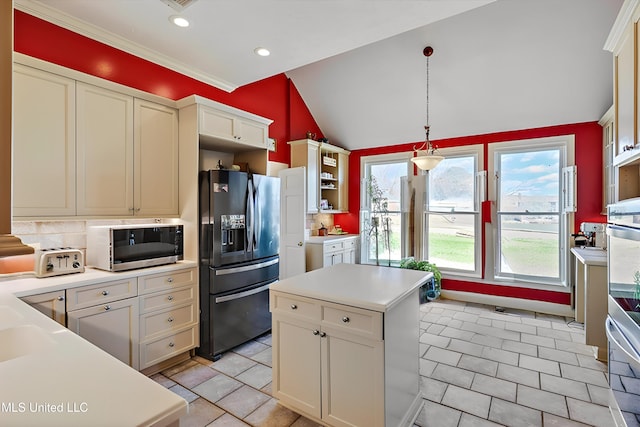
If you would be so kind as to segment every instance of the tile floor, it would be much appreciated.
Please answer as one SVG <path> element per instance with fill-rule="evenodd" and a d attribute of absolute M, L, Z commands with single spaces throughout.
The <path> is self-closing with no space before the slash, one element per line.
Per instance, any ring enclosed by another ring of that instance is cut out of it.
<path fill-rule="evenodd" d="M 495 307 L 444 300 L 421 305 L 420 370 L 425 406 L 415 423 L 420 427 L 523 426 L 594 426 L 611 427 L 613 422 L 607 406 L 608 392 L 606 365 L 594 359 L 592 347 L 584 345 L 584 333 L 581 325 L 568 318 L 507 309 L 504 313 L 495 311 Z M 279 405 L 271 396 L 271 335 L 266 335 L 224 354 L 219 361 L 213 362 L 197 357 L 153 376 L 154 380 L 182 396 L 190 403 L 189 414 L 182 421 L 182 427 L 229 426 L 309 427 L 318 425 Z"/>

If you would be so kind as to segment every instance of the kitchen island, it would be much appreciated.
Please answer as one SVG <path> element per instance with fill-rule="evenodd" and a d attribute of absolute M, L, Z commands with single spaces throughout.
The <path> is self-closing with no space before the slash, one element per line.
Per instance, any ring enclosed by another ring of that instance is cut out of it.
<path fill-rule="evenodd" d="M 420 390 L 419 359 L 419 287 L 431 279 L 432 273 L 397 268 L 355 264 L 337 264 L 286 279 L 271 285 L 270 296 L 270 308 L 272 313 L 273 367 L 273 394 L 283 405 L 320 423 L 331 426 L 412 426 L 424 403 Z"/>

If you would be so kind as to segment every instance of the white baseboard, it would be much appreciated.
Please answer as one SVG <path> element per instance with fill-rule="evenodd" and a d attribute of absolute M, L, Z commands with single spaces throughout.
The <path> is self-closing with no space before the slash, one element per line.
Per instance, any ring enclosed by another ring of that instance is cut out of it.
<path fill-rule="evenodd" d="M 568 317 L 574 317 L 575 313 L 571 306 L 566 305 L 533 300 L 528 300 L 516 298 L 490 295 L 468 292 L 445 290 L 441 290 L 441 298 L 483 304 L 494 306 L 505 307 L 517 309 Z"/>

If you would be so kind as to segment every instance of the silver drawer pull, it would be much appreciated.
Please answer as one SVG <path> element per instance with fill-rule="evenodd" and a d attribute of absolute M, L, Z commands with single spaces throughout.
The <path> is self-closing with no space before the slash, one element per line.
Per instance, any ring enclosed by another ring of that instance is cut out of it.
<path fill-rule="evenodd" d="M 321 333 L 317 330 L 313 330 L 313 335 L 318 335 Z"/>
<path fill-rule="evenodd" d="M 293 310 L 296 310 L 298 308 L 296 304 L 291 304 L 290 308 Z"/>
<path fill-rule="evenodd" d="M 111 309 L 110 305 L 106 305 L 105 307 L 104 305 L 104 310 L 107 311 Z"/>
<path fill-rule="evenodd" d="M 173 347 L 176 345 L 172 342 L 170 342 L 169 345 L 169 347 Z"/>
<path fill-rule="evenodd" d="M 171 323 L 172 322 L 175 320 L 171 317 L 170 317 L 166 320 Z"/>
<path fill-rule="evenodd" d="M 326 333 L 325 332 L 321 332 L 320 335 L 320 337 L 326 337 Z"/>
<path fill-rule="evenodd" d="M 107 290 L 103 290 L 102 293 L 103 296 L 105 296 L 109 295 L 109 291 Z"/>
<path fill-rule="evenodd" d="M 166 298 L 170 301 L 171 301 L 175 298 L 171 295 L 170 295 Z"/>
<path fill-rule="evenodd" d="M 65 298 L 62 296 L 58 296 L 57 299 L 59 301 L 64 301 Z"/>
<path fill-rule="evenodd" d="M 351 322 L 350 321 L 350 318 L 348 316 L 344 316 L 343 318 L 342 316 L 342 322 L 347 323 Z"/>
<path fill-rule="evenodd" d="M 171 277 L 169 277 L 168 279 L 167 277 L 167 282 L 171 283 L 175 280 Z"/>

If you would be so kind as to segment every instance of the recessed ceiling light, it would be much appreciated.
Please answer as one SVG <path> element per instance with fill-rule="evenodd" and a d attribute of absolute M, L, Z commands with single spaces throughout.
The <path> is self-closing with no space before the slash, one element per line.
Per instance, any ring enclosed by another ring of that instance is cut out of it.
<path fill-rule="evenodd" d="M 187 27 L 190 25 L 189 21 L 185 18 L 179 15 L 173 15 L 169 17 L 169 21 L 173 23 L 175 25 L 181 27 Z"/>
<path fill-rule="evenodd" d="M 270 51 L 267 49 L 262 47 L 258 47 L 254 49 L 254 51 L 257 55 L 265 57 L 270 55 Z"/>

